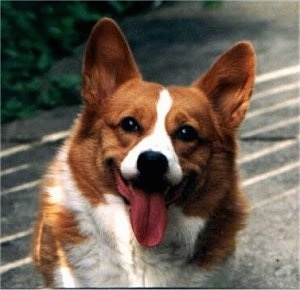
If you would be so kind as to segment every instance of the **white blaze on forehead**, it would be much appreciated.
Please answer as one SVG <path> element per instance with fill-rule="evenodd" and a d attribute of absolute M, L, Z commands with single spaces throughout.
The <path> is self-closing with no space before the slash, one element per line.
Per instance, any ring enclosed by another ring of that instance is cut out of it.
<path fill-rule="evenodd" d="M 166 174 L 166 177 L 171 184 L 174 185 L 178 184 L 182 179 L 182 171 L 175 151 L 170 137 L 167 132 L 166 127 L 166 118 L 172 106 L 173 101 L 167 89 L 163 89 L 160 93 L 158 101 L 156 107 L 157 117 L 156 122 L 154 126 L 153 132 L 140 141 L 136 146 L 131 149 L 125 157 L 121 164 L 121 172 L 124 178 L 129 180 L 138 177 L 137 161 L 139 156 L 142 152 L 150 150 L 160 152 L 167 158 L 168 162 L 168 170 Z"/>
<path fill-rule="evenodd" d="M 158 100 L 156 108 L 157 112 L 157 118 L 154 130 L 154 134 L 156 130 L 157 135 L 158 134 L 166 133 L 165 122 L 166 117 L 172 106 L 173 101 L 169 93 L 166 89 L 163 89 L 160 94 L 159 100 Z"/>

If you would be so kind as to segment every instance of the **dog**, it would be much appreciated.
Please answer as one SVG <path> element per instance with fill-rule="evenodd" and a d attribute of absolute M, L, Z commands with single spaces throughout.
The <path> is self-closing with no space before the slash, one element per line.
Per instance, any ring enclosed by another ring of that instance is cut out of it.
<path fill-rule="evenodd" d="M 218 58 L 207 71 L 188 87 L 178 86 L 165 86 L 143 80 L 124 35 L 113 19 L 103 18 L 94 26 L 87 43 L 83 64 L 83 75 L 82 92 L 84 103 L 83 110 L 72 127 L 70 137 L 65 141 L 43 179 L 38 217 L 36 222 L 33 245 L 33 261 L 43 275 L 46 287 L 204 287 L 208 278 L 234 253 L 238 233 L 246 224 L 248 213 L 248 200 L 240 188 L 238 171 L 236 163 L 237 147 L 237 130 L 246 113 L 254 84 L 256 60 L 253 45 L 246 41 L 238 42 Z"/>

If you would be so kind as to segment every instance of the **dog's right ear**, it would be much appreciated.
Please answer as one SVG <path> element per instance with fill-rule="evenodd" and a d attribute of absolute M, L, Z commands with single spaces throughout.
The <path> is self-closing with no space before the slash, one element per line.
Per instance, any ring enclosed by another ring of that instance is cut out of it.
<path fill-rule="evenodd" d="M 86 49 L 83 67 L 83 82 L 82 93 L 87 104 L 94 105 L 100 102 L 104 98 L 114 93 L 119 86 L 128 80 L 135 78 L 141 78 L 136 64 L 129 46 L 122 32 L 116 23 L 112 19 L 106 18 L 102 18 L 94 27 L 89 37 Z"/>

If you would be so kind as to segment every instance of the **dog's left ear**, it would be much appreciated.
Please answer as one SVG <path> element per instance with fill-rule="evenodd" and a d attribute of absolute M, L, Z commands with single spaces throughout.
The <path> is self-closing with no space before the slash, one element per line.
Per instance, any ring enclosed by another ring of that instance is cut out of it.
<path fill-rule="evenodd" d="M 216 111 L 222 115 L 224 122 L 233 128 L 237 128 L 243 120 L 248 107 L 254 83 L 256 62 L 255 53 L 252 45 L 248 42 L 239 42 L 218 58 L 209 70 L 193 84 L 195 86 L 201 89 L 206 95 Z"/>
<path fill-rule="evenodd" d="M 83 84 L 82 91 L 85 101 L 89 104 L 93 106 L 97 103 L 101 102 L 104 98 L 113 94 L 117 88 L 128 80 L 135 78 L 140 76 L 138 68 L 134 59 L 130 48 L 121 30 L 113 20 L 108 18 L 103 18 L 95 25 L 90 35 L 86 48 L 83 67 Z"/>

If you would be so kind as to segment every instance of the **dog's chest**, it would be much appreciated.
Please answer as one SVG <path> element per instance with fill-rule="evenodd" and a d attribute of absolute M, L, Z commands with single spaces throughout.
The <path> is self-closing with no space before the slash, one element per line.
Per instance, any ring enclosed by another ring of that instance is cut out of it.
<path fill-rule="evenodd" d="M 108 286 L 121 286 L 132 287 L 137 286 L 141 287 L 146 286 L 153 287 L 157 286 L 196 285 L 203 281 L 204 277 L 200 273 L 198 267 L 187 264 L 187 260 L 192 256 L 196 239 L 205 222 L 199 218 L 189 218 L 184 216 L 179 208 L 173 207 L 169 209 L 169 223 L 164 240 L 161 245 L 153 248 L 148 248 L 142 247 L 135 239 L 131 227 L 128 215 L 128 209 L 124 205 L 119 198 L 113 195 L 106 195 L 107 204 L 98 206 L 97 208 L 87 214 L 81 213 L 78 217 L 78 221 L 82 230 L 88 238 L 85 243 L 73 247 L 68 250 L 68 258 L 72 265 L 74 273 L 75 286 L 87 285 L 91 287 Z"/>

